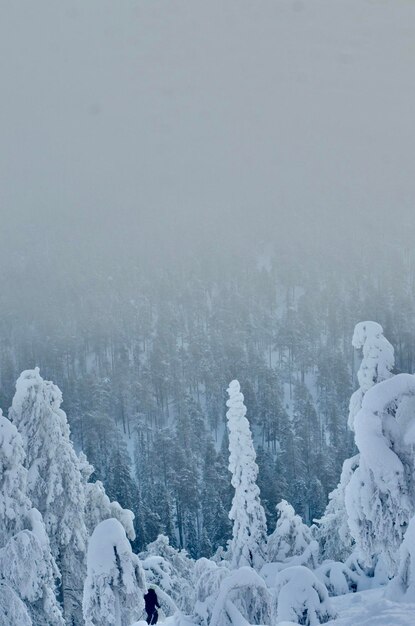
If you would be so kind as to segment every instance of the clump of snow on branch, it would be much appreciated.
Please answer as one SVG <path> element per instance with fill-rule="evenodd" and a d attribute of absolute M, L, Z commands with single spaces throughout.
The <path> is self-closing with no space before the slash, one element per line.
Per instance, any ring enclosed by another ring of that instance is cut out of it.
<path fill-rule="evenodd" d="M 87 559 L 87 576 L 84 588 L 83 609 L 86 626 L 100 626 L 104 624 L 119 626 L 130 623 L 139 618 L 144 608 L 143 593 L 146 589 L 145 577 L 138 557 L 133 554 L 123 526 L 115 519 L 107 519 L 100 523 L 94 531 L 89 541 Z"/>
<path fill-rule="evenodd" d="M 327 590 L 323 583 L 318 580 L 311 570 L 303 566 L 296 566 L 284 570 L 278 574 L 275 586 L 276 616 L 278 622 L 286 621 L 307 626 L 315 626 L 326 623 L 330 620 L 335 619 L 336 615 L 331 605 Z"/>
<path fill-rule="evenodd" d="M 265 513 L 260 501 L 260 492 L 256 483 L 258 471 L 249 423 L 246 417 L 246 409 L 238 380 L 234 380 L 230 384 L 228 390 L 229 398 L 227 402 L 227 420 L 229 435 L 229 469 L 232 475 L 231 482 L 235 492 L 229 516 L 233 523 L 233 535 L 229 545 L 229 553 L 231 566 L 235 568 L 247 565 L 259 570 L 266 561 L 266 542 L 267 538 Z"/>

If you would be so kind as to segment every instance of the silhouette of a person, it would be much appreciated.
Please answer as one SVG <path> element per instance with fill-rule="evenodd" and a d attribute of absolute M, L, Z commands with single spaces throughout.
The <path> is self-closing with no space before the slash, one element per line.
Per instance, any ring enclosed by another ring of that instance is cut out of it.
<path fill-rule="evenodd" d="M 160 604 L 159 604 L 156 592 L 153 588 L 149 588 L 148 592 L 144 596 L 145 605 L 145 609 L 147 613 L 147 619 L 146 617 L 147 624 L 152 625 L 157 624 L 158 618 L 158 613 L 157 608 L 160 608 Z"/>

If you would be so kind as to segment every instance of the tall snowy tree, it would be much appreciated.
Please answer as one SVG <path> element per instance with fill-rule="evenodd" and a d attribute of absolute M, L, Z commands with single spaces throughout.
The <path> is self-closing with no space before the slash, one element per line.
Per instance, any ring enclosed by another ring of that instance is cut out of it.
<path fill-rule="evenodd" d="M 233 535 L 229 545 L 229 555 L 232 567 L 236 568 L 247 565 L 259 570 L 266 560 L 266 545 L 267 537 L 265 513 L 260 501 L 260 492 L 256 483 L 258 472 L 250 427 L 246 415 L 247 410 L 244 404 L 244 398 L 238 380 L 233 380 L 230 384 L 228 390 L 229 397 L 228 402 L 227 420 L 229 435 L 229 469 L 232 475 L 231 481 L 235 491 L 229 516 L 233 523 Z"/>
<path fill-rule="evenodd" d="M 378 383 L 391 377 L 394 364 L 394 351 L 392 346 L 383 334 L 383 329 L 381 325 L 372 321 L 359 322 L 355 327 L 352 340 L 352 344 L 355 349 L 362 351 L 362 361 L 357 376 L 360 387 L 351 395 L 349 407 L 348 426 L 353 432 L 355 417 L 361 408 L 364 396 L 369 389 Z M 324 557 L 337 560 L 343 560 L 349 556 L 352 549 L 353 539 L 350 533 L 345 502 L 345 494 L 347 486 L 359 464 L 360 455 L 358 454 L 344 461 L 340 481 L 336 489 L 329 494 L 329 501 L 324 516 L 319 521 L 319 537 Z"/>
<path fill-rule="evenodd" d="M 359 555 L 364 563 L 369 566 L 375 565 L 381 559 L 389 576 L 395 575 L 397 569 L 399 549 L 408 524 L 414 513 L 414 496 L 415 492 L 413 447 L 414 443 L 412 420 L 415 406 L 415 377 L 408 374 L 398 374 L 392 378 L 379 383 L 366 392 L 361 409 L 354 419 L 355 440 L 360 453 L 359 464 L 346 487 L 345 500 L 350 530 L 356 544 Z M 408 411 L 411 415 L 412 419 L 408 419 Z"/>
<path fill-rule="evenodd" d="M 83 611 L 86 626 L 126 626 L 139 619 L 144 607 L 143 595 L 146 590 L 145 576 L 138 557 L 134 555 L 122 525 L 113 517 L 100 523 L 95 529 L 89 541 L 87 561 L 87 577 L 85 582 L 83 600 Z"/>
<path fill-rule="evenodd" d="M 30 500 L 27 495 L 27 471 L 23 464 L 25 457 L 22 439 L 15 426 L 3 416 L 0 409 L 0 565 L 1 577 L 26 605 L 27 613 L 38 626 L 63 626 L 63 620 L 61 612 L 55 596 L 55 588 L 59 572 L 51 553 L 49 542 L 42 517 L 39 511 L 33 508 Z M 20 603 L 12 603 L 11 609 L 20 611 Z"/>
<path fill-rule="evenodd" d="M 52 552 L 61 573 L 61 597 L 67 624 L 80 623 L 81 619 L 82 585 L 82 574 L 85 568 L 85 557 L 87 533 L 84 517 L 85 503 L 84 489 L 78 459 L 71 443 L 69 428 L 65 414 L 60 408 L 62 397 L 60 390 L 53 383 L 43 380 L 39 373 L 39 368 L 22 373 L 16 384 L 16 391 L 10 411 L 10 419 L 18 429 L 22 436 L 26 452 L 25 464 L 28 471 L 28 494 L 33 504 L 42 514 L 50 541 Z"/>

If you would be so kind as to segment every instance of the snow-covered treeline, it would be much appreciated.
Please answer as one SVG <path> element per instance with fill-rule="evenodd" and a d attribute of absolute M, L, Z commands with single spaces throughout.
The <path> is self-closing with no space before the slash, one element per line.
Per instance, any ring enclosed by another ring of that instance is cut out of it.
<path fill-rule="evenodd" d="M 415 485 L 415 375 L 394 372 L 394 350 L 377 322 L 363 322 L 356 326 L 352 344 L 363 352 L 357 378 L 360 386 L 350 397 L 348 424 L 353 432 L 358 453 L 345 461 L 337 488 L 332 492 L 323 516 L 309 527 L 286 499 L 274 502 L 278 521 L 269 534 L 258 484 L 258 466 L 249 414 L 239 380 L 232 380 L 227 390 L 228 476 L 233 496 L 228 515 L 233 524 L 230 539 L 207 557 L 195 559 L 161 535 L 137 555 L 130 544 L 136 540 L 133 513 L 108 497 L 101 482 L 92 480 L 94 469 L 83 452 L 76 454 L 70 436 L 67 418 L 61 407 L 62 395 L 57 385 L 43 379 L 38 368 L 21 373 L 7 418 L 0 412 L 0 623 L 12 626 L 131 626 L 144 618 L 144 595 L 150 586 L 157 594 L 162 620 L 175 625 L 218 626 L 297 624 L 307 626 L 337 622 L 337 597 L 372 589 L 387 602 L 415 602 L 414 557 Z"/>
<path fill-rule="evenodd" d="M 62 390 L 76 452 L 83 451 L 94 468 L 93 478 L 102 482 L 110 499 L 135 512 L 136 548 L 141 549 L 163 532 L 175 546 L 186 548 L 193 557 L 208 555 L 232 536 L 228 516 L 232 495 L 227 479 L 226 386 L 234 378 L 239 379 L 248 407 L 259 471 L 258 479 L 269 532 L 276 523 L 275 501 L 287 499 L 308 523 L 323 514 L 328 494 L 335 488 L 344 459 L 353 455 L 353 439 L 344 422 L 358 367 L 350 341 L 356 319 L 376 318 L 395 347 L 396 371 L 412 371 L 415 340 L 413 333 L 412 267 L 407 258 L 397 253 L 364 273 L 361 260 L 345 268 L 340 262 L 319 263 L 315 255 L 299 267 L 294 253 L 282 247 L 259 258 L 258 250 L 247 250 L 245 260 L 198 258 L 164 272 L 150 268 L 100 265 L 91 279 L 89 265 L 80 263 L 77 274 L 74 259 L 59 265 L 59 284 L 48 283 L 48 294 L 40 284 L 41 268 L 14 267 L 18 275 L 0 269 L 0 406 L 11 406 L 15 381 L 22 370 L 39 365 L 44 376 L 56 382 Z M 39 249 L 37 263 L 48 266 Z M 78 289 L 70 287 L 76 273 Z M 13 287 L 19 282 L 19 299 Z"/>

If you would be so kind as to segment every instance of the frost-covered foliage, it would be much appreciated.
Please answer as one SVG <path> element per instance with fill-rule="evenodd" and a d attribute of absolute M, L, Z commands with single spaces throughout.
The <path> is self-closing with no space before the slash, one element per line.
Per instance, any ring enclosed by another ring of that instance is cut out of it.
<path fill-rule="evenodd" d="M 10 586 L 5 581 L 0 581 L 0 624 L 10 626 L 34 626 L 26 607 L 22 601 Z"/>
<path fill-rule="evenodd" d="M 318 560 L 318 544 L 313 538 L 310 528 L 303 523 L 301 517 L 295 513 L 294 509 L 287 501 L 283 500 L 277 506 L 278 518 L 275 530 L 268 538 L 268 558 L 269 562 L 291 562 L 295 556 L 295 564 L 307 566 L 312 568 L 316 567 Z"/>
<path fill-rule="evenodd" d="M 399 567 L 396 575 L 389 584 L 385 592 L 386 597 L 391 600 L 415 603 L 415 516 L 410 521 L 409 525 L 399 551 Z"/>
<path fill-rule="evenodd" d="M 189 607 L 193 597 L 193 593 L 185 595 L 180 593 L 180 589 L 178 586 L 178 580 L 170 563 L 160 556 L 149 556 L 141 562 L 145 575 L 147 583 L 156 591 L 161 610 L 165 616 L 169 616 L 179 611 L 181 607 Z M 177 605 L 173 598 L 177 599 Z"/>
<path fill-rule="evenodd" d="M 331 596 L 335 596 L 342 595 L 359 590 L 360 576 L 346 564 L 338 561 L 325 560 L 314 572 L 316 576 L 326 587 Z"/>
<path fill-rule="evenodd" d="M 259 570 L 266 560 L 266 544 L 267 538 L 265 513 L 260 501 L 260 492 L 256 483 L 258 471 L 249 423 L 246 417 L 246 408 L 243 402 L 244 398 L 240 390 L 239 382 L 235 380 L 230 383 L 228 390 L 229 395 L 227 417 L 229 436 L 229 469 L 232 475 L 232 482 L 235 492 L 229 517 L 233 522 L 233 535 L 229 545 L 229 553 L 231 566 L 235 568 L 247 565 Z"/>
<path fill-rule="evenodd" d="M 70 440 L 70 432 L 65 413 L 60 409 L 62 395 L 58 387 L 48 381 L 44 381 L 39 373 L 39 367 L 22 373 L 16 384 L 16 392 L 9 415 L 11 420 L 21 434 L 25 445 L 26 455 L 26 466 L 28 470 L 28 492 L 33 504 L 42 513 L 53 550 L 71 543 L 80 551 L 85 550 L 86 534 L 83 516 L 84 506 L 84 497 L 79 462 Z"/>
<path fill-rule="evenodd" d="M 352 344 L 355 349 L 362 350 L 363 356 L 361 364 L 357 374 L 359 385 L 359 389 L 355 391 L 350 400 L 348 424 L 350 429 L 354 430 L 354 419 L 361 407 L 364 394 L 375 384 L 391 377 L 393 368 L 395 363 L 394 350 L 392 346 L 383 334 L 383 329 L 381 325 L 372 321 L 359 322 L 355 327 L 352 340 Z"/>
<path fill-rule="evenodd" d="M 143 594 L 146 590 L 145 577 L 138 557 L 133 554 L 123 526 L 115 519 L 107 519 L 100 523 L 94 531 L 89 541 L 87 560 L 87 576 L 84 588 L 83 607 L 85 626 L 127 626 L 141 616 L 144 606 Z"/>
<path fill-rule="evenodd" d="M 24 528 L 24 519 L 31 507 L 31 503 L 27 495 L 27 471 L 24 467 L 25 454 L 21 437 L 15 426 L 3 415 L 0 408 L 0 529 L 0 547 L 4 546 L 10 537 Z"/>
<path fill-rule="evenodd" d="M 57 573 L 56 567 L 50 553 L 48 541 L 46 535 L 40 536 L 36 527 L 35 531 L 25 530 L 20 532 L 11 538 L 4 548 L 0 549 L 0 569 L 2 576 L 8 584 L 25 603 L 34 623 L 38 626 L 63 626 L 64 623 L 61 612 L 54 593 Z M 35 523 L 40 525 L 40 515 L 36 510 Z"/>
<path fill-rule="evenodd" d="M 383 329 L 381 325 L 372 321 L 359 322 L 355 327 L 352 342 L 353 347 L 357 350 L 362 350 L 362 361 L 357 374 L 359 387 L 351 396 L 349 407 L 348 426 L 353 432 L 355 418 L 362 406 L 363 399 L 367 391 L 378 383 L 391 377 L 394 364 L 394 350 L 392 346 L 383 334 Z M 319 527 L 317 534 L 320 544 L 323 558 L 334 560 L 344 561 L 352 552 L 354 542 L 349 528 L 345 500 L 346 488 L 359 464 L 360 454 L 344 461 L 340 482 L 335 490 L 329 494 L 329 502 L 323 517 L 317 521 Z"/>
<path fill-rule="evenodd" d="M 38 626 L 59 626 L 64 623 L 55 594 L 55 588 L 59 572 L 51 553 L 49 541 L 41 514 L 37 509 L 32 508 L 32 504 L 27 495 L 27 482 L 28 472 L 23 466 L 25 455 L 22 439 L 15 426 L 0 413 L 0 482 L 1 486 L 0 509 L 0 534 L 1 538 L 0 561 L 0 571 L 2 576 L 24 604 L 29 615 Z"/>
<path fill-rule="evenodd" d="M 229 570 L 226 565 L 219 566 L 212 561 L 205 558 L 201 558 L 196 562 L 194 574 L 195 584 L 195 597 L 194 616 L 197 623 L 209 626 L 215 606 L 221 587 L 223 579 L 229 575 Z"/>
<path fill-rule="evenodd" d="M 323 624 L 337 617 L 331 605 L 326 587 L 316 577 L 311 570 L 302 566 L 296 566 L 284 570 L 278 574 L 275 587 L 276 612 L 277 622 L 291 622 L 305 626 L 315 626 Z"/>
<path fill-rule="evenodd" d="M 263 579 L 250 567 L 244 566 L 227 574 L 220 582 L 220 588 L 214 603 L 210 626 L 227 626 L 232 625 L 236 626 L 242 623 L 257 624 L 270 624 L 272 617 L 272 600 L 271 595 Z M 217 588 L 217 582 L 213 582 L 213 589 Z M 221 572 L 217 575 L 221 578 Z"/>
<path fill-rule="evenodd" d="M 164 535 L 159 535 L 157 539 L 148 545 L 146 551 L 140 554 L 141 561 L 146 574 L 146 578 L 149 584 L 154 584 L 161 590 L 170 597 L 178 608 L 185 613 L 190 613 L 193 608 L 194 600 L 194 561 L 188 557 L 186 552 L 182 550 L 180 551 L 171 546 L 168 538 Z M 164 607 L 171 612 L 171 607 Z M 164 604 L 169 603 L 165 599 Z M 163 607 L 163 598 L 161 598 L 162 604 Z"/>
<path fill-rule="evenodd" d="M 345 500 L 351 534 L 356 542 L 357 550 L 364 564 L 371 566 L 380 557 L 390 577 L 396 573 L 399 551 L 407 525 L 414 512 L 413 498 L 414 490 L 413 478 L 414 462 L 411 445 L 406 443 L 405 438 L 409 421 L 403 418 L 402 409 L 415 394 L 415 377 L 408 374 L 400 374 L 378 384 L 366 392 L 361 409 L 355 419 L 355 438 L 360 454 L 359 465 L 346 488 Z"/>
<path fill-rule="evenodd" d="M 359 455 L 355 455 L 349 459 L 344 460 L 340 481 L 336 489 L 329 494 L 329 501 L 324 516 L 319 520 L 314 520 L 318 524 L 317 533 L 322 557 L 326 559 L 342 561 L 346 560 L 351 553 L 353 546 L 353 539 L 350 533 L 345 505 L 345 492 L 352 476 L 359 464 Z"/>
<path fill-rule="evenodd" d="M 25 465 L 28 471 L 28 494 L 33 504 L 42 514 L 51 545 L 52 553 L 58 564 L 62 577 L 62 588 L 65 618 L 70 623 L 73 615 L 77 615 L 77 620 L 81 620 L 82 579 L 85 566 L 85 556 L 87 533 L 84 518 L 85 503 L 83 482 L 78 459 L 72 445 L 66 415 L 60 408 L 62 397 L 60 390 L 53 383 L 43 380 L 39 373 L 39 368 L 22 372 L 16 384 L 16 391 L 9 414 L 11 420 L 21 433 L 26 453 Z"/>
<path fill-rule="evenodd" d="M 115 501 L 111 502 L 106 493 L 103 485 L 101 481 L 97 481 L 93 483 L 86 483 L 85 488 L 85 521 L 88 532 L 90 535 L 98 524 L 106 519 L 113 518 L 117 519 L 123 526 L 128 537 L 132 542 L 135 538 L 134 521 L 134 515 L 132 511 L 122 508 L 119 503 Z"/>

